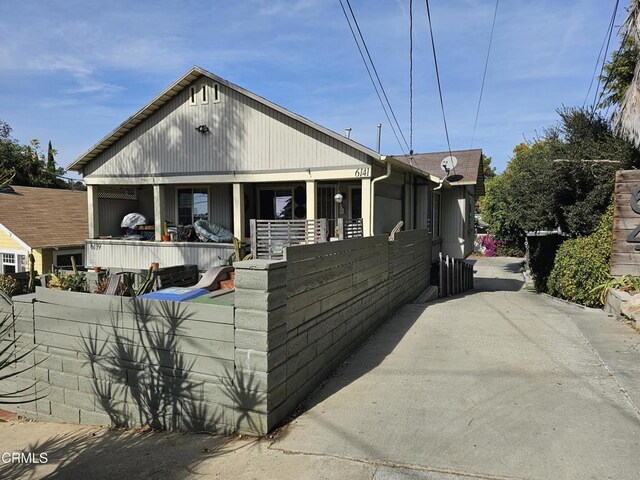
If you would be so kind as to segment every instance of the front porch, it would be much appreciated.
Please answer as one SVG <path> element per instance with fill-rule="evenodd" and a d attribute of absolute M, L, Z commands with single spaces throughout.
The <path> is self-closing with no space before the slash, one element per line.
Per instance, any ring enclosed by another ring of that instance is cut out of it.
<path fill-rule="evenodd" d="M 86 244 L 86 251 L 87 265 L 108 268 L 142 270 L 148 269 L 151 264 L 156 262 L 163 266 L 190 265 L 197 265 L 201 271 L 211 267 L 225 264 L 234 251 L 234 244 L 219 244 L 199 242 L 164 242 L 115 239 L 87 239 Z"/>
<path fill-rule="evenodd" d="M 340 238 L 367 235 L 367 221 L 368 203 L 362 193 L 362 187 L 365 181 L 306 181 L 247 183 L 221 183 L 181 185 L 90 185 L 88 190 L 90 218 L 89 225 L 90 238 L 86 242 L 86 265 L 107 268 L 124 268 L 143 269 L 156 262 L 163 266 L 196 264 L 201 271 L 227 262 L 234 253 L 234 243 L 202 242 L 190 228 L 198 219 L 210 221 L 233 233 L 243 246 L 242 257 L 249 252 L 255 253 L 256 235 L 250 228 L 255 220 L 262 222 L 311 223 L 321 230 L 311 239 L 285 244 L 279 239 L 279 247 L 301 243 L 314 243 L 326 241 L 333 237 Z M 132 213 L 140 214 L 145 220 L 133 232 L 122 227 L 121 223 L 124 217 Z M 356 235 L 351 231 L 354 224 L 360 228 Z"/>

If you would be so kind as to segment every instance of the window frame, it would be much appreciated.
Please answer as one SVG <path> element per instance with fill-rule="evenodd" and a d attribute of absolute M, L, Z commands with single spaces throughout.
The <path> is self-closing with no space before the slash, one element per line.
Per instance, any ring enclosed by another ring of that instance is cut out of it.
<path fill-rule="evenodd" d="M 85 251 L 82 249 L 75 249 L 73 250 L 61 250 L 55 251 L 54 249 L 53 256 L 53 265 L 58 266 L 58 256 L 75 255 L 81 255 L 82 261 L 77 265 L 84 265 L 85 255 Z"/>
<path fill-rule="evenodd" d="M 437 240 L 441 238 L 442 214 L 442 199 L 441 192 L 432 190 L 431 220 L 432 239 Z M 438 199 L 437 204 L 438 208 L 437 217 L 437 223 L 436 221 L 436 217 L 434 214 L 436 210 L 436 196 Z"/>
<path fill-rule="evenodd" d="M 192 196 L 191 208 L 192 210 L 191 214 L 192 220 L 190 224 L 192 226 L 194 222 L 193 217 L 193 190 L 206 190 L 207 198 L 207 220 L 210 220 L 211 214 L 211 193 L 209 185 L 188 185 L 184 186 L 175 186 L 175 225 L 185 225 L 180 222 L 179 201 L 179 195 L 181 190 L 191 190 Z"/>
<path fill-rule="evenodd" d="M 280 190 L 287 190 L 291 192 L 291 196 L 293 204 L 292 207 L 292 216 L 289 220 L 295 219 L 294 207 L 295 209 L 294 192 L 297 185 L 291 184 L 286 184 L 282 185 L 274 184 L 268 184 L 262 185 L 257 187 L 256 204 L 256 218 L 260 217 L 261 207 L 261 192 L 269 190 L 276 192 Z M 274 206 L 274 217 L 275 215 L 275 204 Z M 274 200 L 275 202 L 275 195 Z"/>
<path fill-rule="evenodd" d="M 0 251 L 0 274 L 11 273 L 17 273 L 21 271 L 20 266 L 19 259 L 20 255 L 25 256 L 29 254 L 22 251 L 8 249 Z M 4 263 L 4 255 L 13 255 L 13 263 Z M 14 272 L 5 272 L 4 265 L 12 265 L 14 268 Z"/>

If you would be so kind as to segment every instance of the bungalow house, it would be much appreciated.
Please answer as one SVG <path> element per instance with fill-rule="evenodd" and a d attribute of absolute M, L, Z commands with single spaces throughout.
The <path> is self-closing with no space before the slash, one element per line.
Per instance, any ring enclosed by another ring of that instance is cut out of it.
<path fill-rule="evenodd" d="M 341 221 L 358 225 L 358 235 L 367 236 L 390 231 L 402 220 L 404 229 L 428 228 L 430 215 L 429 184 L 435 186 L 439 180 L 420 168 L 393 157 L 386 156 L 332 131 L 198 67 L 194 67 L 77 159 L 69 168 L 81 173 L 88 188 L 89 235 L 86 246 L 88 265 L 109 267 L 146 268 L 153 261 L 165 266 L 194 263 L 204 269 L 231 256 L 234 244 L 194 242 L 188 227 L 198 220 L 208 220 L 228 230 L 245 245 L 256 244 L 257 223 L 278 220 L 304 220 L 317 231 L 318 224 L 327 225 L 326 237 L 339 236 Z M 121 224 L 123 217 L 135 211 L 145 220 L 138 228 L 140 236 L 123 238 Z M 171 226 L 174 241 L 166 242 L 167 226 Z"/>
<path fill-rule="evenodd" d="M 35 270 L 41 273 L 49 272 L 53 265 L 69 266 L 73 257 L 78 265 L 82 265 L 84 261 L 84 246 L 88 233 L 86 193 L 81 191 L 17 186 L 0 189 L 0 273 L 13 273 L 28 270 L 28 255 L 33 253 L 35 260 Z"/>
<path fill-rule="evenodd" d="M 473 248 L 475 233 L 475 206 L 477 199 L 485 193 L 482 154 L 482 149 L 472 149 L 418 154 L 414 154 L 410 162 L 406 156 L 396 156 L 398 160 L 415 165 L 418 169 L 429 174 L 436 184 L 431 192 L 434 246 L 433 250 L 436 256 L 438 251 L 455 258 L 465 258 L 473 252 Z M 457 165 L 450 172 L 446 172 L 441 166 L 442 161 L 449 156 L 457 158 Z"/>

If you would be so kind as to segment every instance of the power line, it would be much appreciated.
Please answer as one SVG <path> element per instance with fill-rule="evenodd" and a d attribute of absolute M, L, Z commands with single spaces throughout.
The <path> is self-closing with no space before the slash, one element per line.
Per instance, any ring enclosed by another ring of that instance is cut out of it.
<path fill-rule="evenodd" d="M 381 105 L 394 135 L 402 152 L 406 155 L 406 152 L 400 140 L 400 139 L 383 101 L 377 85 L 376 84 L 359 42 L 358 41 L 350 20 L 342 0 L 339 0 L 343 12 L 359 52 L 368 74 Z"/>
<path fill-rule="evenodd" d="M 600 63 L 600 71 L 596 85 L 592 107 L 594 111 L 604 91 L 604 87 L 599 96 L 598 94 L 600 88 L 602 76 L 606 62 L 611 38 L 619 5 L 619 0 L 616 0 L 611 18 L 596 62 L 593 75 L 595 74 Z M 592 75 L 591 83 L 583 104 L 583 108 L 585 107 L 587 99 L 591 90 L 591 87 L 595 79 Z"/>
<path fill-rule="evenodd" d="M 499 0 L 496 0 L 495 8 L 488 47 L 485 63 L 481 86 L 479 98 L 476 112 L 470 147 L 470 151 L 472 149 L 475 137 L 476 129 L 479 116 L 485 83 L 492 44 L 495 26 L 497 15 Z"/>
<path fill-rule="evenodd" d="M 410 22 L 409 31 L 410 42 L 409 57 L 410 62 L 409 75 L 410 79 L 409 92 L 410 128 L 410 134 L 409 147 L 410 155 L 413 155 L 413 0 L 409 0 L 409 18 Z"/>
<path fill-rule="evenodd" d="M 596 87 L 592 109 L 595 110 L 596 105 L 600 98 L 602 92 L 598 96 L 598 92 L 601 84 L 601 80 L 609 49 L 611 39 L 616 17 L 619 4 L 619 0 L 616 0 L 613 13 L 611 19 L 608 35 L 607 41 L 602 61 L 600 72 L 598 76 L 598 81 Z"/>
<path fill-rule="evenodd" d="M 429 4 L 429 0 L 425 0 L 426 4 L 426 10 L 428 19 L 430 34 L 432 48 L 437 82 L 442 113 L 444 126 L 448 148 L 450 156 L 452 156 L 449 136 L 444 105 L 438 64 L 435 43 L 433 33 L 432 22 L 430 12 Z"/>
<path fill-rule="evenodd" d="M 350 12 L 362 43 L 374 73 L 387 104 L 399 133 L 403 140 L 408 149 L 409 146 L 392 107 L 374 63 L 356 17 L 349 0 L 345 0 Z M 340 0 L 341 5 L 344 12 L 344 7 L 342 4 L 342 0 Z M 348 16 L 347 19 L 349 21 Z"/>

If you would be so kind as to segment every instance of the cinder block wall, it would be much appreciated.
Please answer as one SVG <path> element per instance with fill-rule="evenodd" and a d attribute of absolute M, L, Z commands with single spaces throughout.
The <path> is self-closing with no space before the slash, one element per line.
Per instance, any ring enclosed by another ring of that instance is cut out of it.
<path fill-rule="evenodd" d="M 224 432 L 237 431 L 241 408 L 238 399 L 245 397 L 244 386 L 235 380 L 233 307 L 187 303 L 165 302 L 39 289 L 35 295 L 15 297 L 16 330 L 22 334 L 21 344 L 27 347 L 36 345 L 34 352 L 25 358 L 25 365 L 35 365 L 17 378 L 17 387 L 25 388 L 36 381 L 37 401 L 18 406 L 19 413 L 25 417 L 41 420 L 124 426 L 148 425 L 160 428 Z"/>
<path fill-rule="evenodd" d="M 268 431 L 295 409 L 329 374 L 340 363 L 392 313 L 402 304 L 413 299 L 428 286 L 431 251 L 430 235 L 426 230 L 399 232 L 392 243 L 386 235 L 312 245 L 289 247 L 286 251 L 286 261 L 256 260 L 236 263 L 236 364 L 259 371 L 261 381 L 255 384 L 263 401 L 262 409 L 255 413 L 254 421 L 260 425 L 263 431 Z"/>
<path fill-rule="evenodd" d="M 250 261 L 236 263 L 235 307 L 156 301 L 38 289 L 34 295 L 14 297 L 15 330 L 23 346 L 36 348 L 22 364 L 35 366 L 0 387 L 10 391 L 36 384 L 37 401 L 19 406 L 19 413 L 33 419 L 125 426 L 150 425 L 154 427 L 202 431 L 267 433 L 299 404 L 399 306 L 413 299 L 428 286 L 431 251 L 430 235 L 424 230 L 397 233 L 394 241 L 389 241 L 387 235 L 287 248 L 285 261 Z"/>

